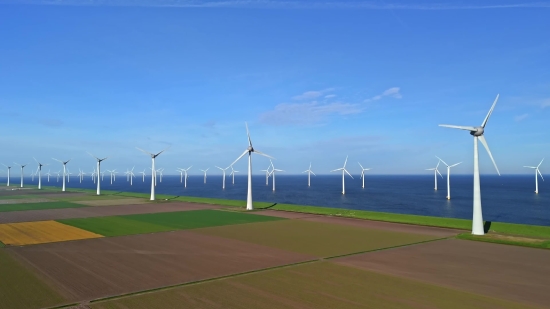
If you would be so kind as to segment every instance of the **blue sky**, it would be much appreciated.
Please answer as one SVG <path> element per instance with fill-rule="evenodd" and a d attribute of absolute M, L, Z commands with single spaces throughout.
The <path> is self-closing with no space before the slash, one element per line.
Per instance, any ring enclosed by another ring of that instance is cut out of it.
<path fill-rule="evenodd" d="M 208 167 L 229 165 L 247 146 L 244 122 L 248 122 L 254 147 L 277 158 L 274 165 L 290 174 L 302 172 L 312 161 L 314 173 L 323 174 L 340 167 L 348 154 L 350 173 L 360 173 L 358 161 L 377 174 L 421 174 L 437 163 L 436 154 L 449 163 L 463 162 L 454 172 L 469 175 L 472 171 L 473 138 L 465 131 L 440 128 L 437 124 L 480 125 L 498 92 L 501 97 L 486 128 L 486 137 L 502 174 L 531 173 L 522 165 L 536 165 L 544 157 L 550 157 L 550 1 L 340 1 L 262 1 L 94 0 L 20 1 L 0 0 L 0 100 L 2 124 L 0 163 L 32 163 L 32 156 L 51 164 L 52 172 L 62 166 L 50 158 L 73 159 L 68 168 L 92 171 L 95 162 L 86 152 L 111 157 L 102 165 L 107 169 L 148 168 L 151 160 L 134 147 L 157 151 L 172 145 L 156 162 L 168 172 L 193 164 L 193 175 Z M 496 173 L 484 149 L 480 149 L 481 173 Z M 258 155 L 253 162 L 255 174 L 270 163 Z M 243 172 L 247 163 L 243 160 L 235 166 Z"/>

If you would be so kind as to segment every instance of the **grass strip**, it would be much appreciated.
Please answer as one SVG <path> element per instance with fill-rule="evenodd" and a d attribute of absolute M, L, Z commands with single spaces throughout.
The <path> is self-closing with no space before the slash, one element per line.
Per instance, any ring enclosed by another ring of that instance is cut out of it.
<path fill-rule="evenodd" d="M 0 204 L 0 212 L 22 211 L 31 210 L 51 209 L 70 208 L 74 208 L 87 207 L 87 206 L 74 203 L 67 202 L 61 201 L 57 201 L 53 202 L 29 203 L 9 204 Z"/>
<path fill-rule="evenodd" d="M 510 237 L 512 238 L 504 237 L 494 237 L 497 236 L 504 236 L 502 235 L 489 234 L 483 235 L 473 235 L 469 233 L 464 233 L 456 236 L 456 238 L 466 240 L 478 241 L 510 245 L 529 247 L 535 248 L 546 249 L 550 249 L 550 240 L 516 237 Z"/>

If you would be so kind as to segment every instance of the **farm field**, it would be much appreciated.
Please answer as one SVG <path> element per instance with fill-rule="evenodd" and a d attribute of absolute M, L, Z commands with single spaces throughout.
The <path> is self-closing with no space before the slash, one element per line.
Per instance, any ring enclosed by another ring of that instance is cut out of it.
<path fill-rule="evenodd" d="M 116 299 L 91 303 L 91 309 L 160 308 L 193 308 L 200 309 L 235 308 L 253 308 L 264 309 L 287 308 L 329 309 L 340 308 L 344 309 L 373 308 L 441 308 L 455 309 L 472 308 L 499 309 L 534 308 L 526 305 L 456 290 L 402 278 L 385 275 L 327 262 L 312 263 L 288 267 L 186 286 Z"/>
<path fill-rule="evenodd" d="M 32 246 L 6 248 L 22 261 L 43 273 L 61 287 L 63 294 L 71 295 L 71 300 L 81 300 L 109 296 L 223 276 L 310 260 L 314 257 L 230 239 L 209 236 L 183 231 L 94 239 L 71 242 L 56 243 Z"/>
<path fill-rule="evenodd" d="M 0 308 L 18 309 L 39 308 L 57 305 L 67 302 L 65 298 L 32 272 L 17 261 L 4 249 L 0 249 L 0 271 L 2 278 L 0 281 Z"/>
<path fill-rule="evenodd" d="M 129 215 L 112 217 L 103 217 L 59 220 L 59 222 L 99 234 L 106 236 L 118 236 L 184 229 L 190 229 L 213 226 L 226 225 L 231 225 L 256 222 L 264 222 L 284 219 L 272 217 L 262 216 L 251 214 L 205 209 L 207 210 L 199 210 L 179 212 L 170 212 L 146 214 Z"/>
<path fill-rule="evenodd" d="M 243 225 L 226 226 L 198 229 L 193 232 L 214 236 L 236 239 L 248 242 L 279 248 L 285 250 L 323 257 L 328 257 L 373 250 L 432 240 L 439 237 L 426 235 L 386 231 L 335 224 L 307 221 L 299 220 L 286 220 L 263 223 L 258 223 Z"/>
<path fill-rule="evenodd" d="M 339 263 L 394 276 L 407 278 L 475 293 L 479 293 L 497 298 L 527 303 L 547 307 L 550 302 L 550 295 L 547 290 L 550 285 L 550 250 L 546 250 L 451 239 L 419 245 L 345 257 L 334 260 Z"/>
<path fill-rule="evenodd" d="M 0 224 L 0 241 L 4 244 L 17 246 L 54 242 L 102 237 L 103 236 L 53 221 L 39 221 L 37 222 L 16 223 L 6 224 Z"/>
<path fill-rule="evenodd" d="M 137 198 L 117 198 L 115 199 L 109 199 L 87 200 L 78 200 L 76 199 L 72 202 L 79 204 L 89 206 L 106 206 L 129 205 L 133 205 L 151 203 L 151 201 L 145 199 Z"/>
<path fill-rule="evenodd" d="M 22 211 L 33 210 L 48 209 L 71 208 L 75 208 L 86 207 L 86 206 L 78 204 L 67 202 L 57 201 L 52 202 L 27 203 L 5 204 L 0 204 L 0 212 Z"/>

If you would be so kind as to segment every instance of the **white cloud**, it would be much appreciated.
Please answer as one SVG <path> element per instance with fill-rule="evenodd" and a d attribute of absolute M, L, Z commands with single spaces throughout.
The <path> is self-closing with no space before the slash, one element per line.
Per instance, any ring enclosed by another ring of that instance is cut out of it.
<path fill-rule="evenodd" d="M 333 98 L 337 96 L 338 95 L 332 94 L 328 94 L 330 95 L 327 95 L 323 98 L 328 99 Z"/>
<path fill-rule="evenodd" d="M 543 100 L 541 104 L 541 106 L 543 109 L 549 107 L 550 107 L 550 97 L 549 99 Z"/>
<path fill-rule="evenodd" d="M 514 119 L 516 122 L 520 122 L 524 120 L 525 120 L 528 116 L 527 112 L 526 114 L 519 115 L 514 118 Z"/>
<path fill-rule="evenodd" d="M 331 115 L 344 115 L 357 114 L 362 112 L 362 107 L 357 104 L 341 103 L 341 102 L 326 104 L 320 104 L 314 100 L 313 102 L 303 103 L 283 103 L 276 106 L 274 110 L 265 113 L 260 116 L 260 121 L 271 124 L 276 125 L 293 124 L 302 125 L 319 123 Z"/>
<path fill-rule="evenodd" d="M 368 102 L 375 101 L 379 100 L 385 97 L 389 97 L 397 99 L 401 99 L 402 97 L 401 93 L 400 92 L 400 88 L 398 87 L 393 87 L 386 90 L 381 94 L 375 96 L 369 99 L 367 99 L 363 102 Z"/>
<path fill-rule="evenodd" d="M 315 91 L 307 91 L 299 95 L 292 97 L 293 100 L 312 100 L 317 98 L 323 95 L 328 92 L 330 92 L 334 90 L 334 88 L 327 88 L 327 89 Z"/>

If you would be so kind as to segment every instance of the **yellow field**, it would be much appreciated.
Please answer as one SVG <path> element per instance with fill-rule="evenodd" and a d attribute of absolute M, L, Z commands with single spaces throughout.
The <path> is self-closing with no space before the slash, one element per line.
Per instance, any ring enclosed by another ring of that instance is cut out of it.
<path fill-rule="evenodd" d="M 0 241 L 7 245 L 26 245 L 73 240 L 74 240 L 104 237 L 101 235 L 83 230 L 54 221 L 40 221 L 38 222 L 12 223 L 10 224 L 0 224 Z"/>

